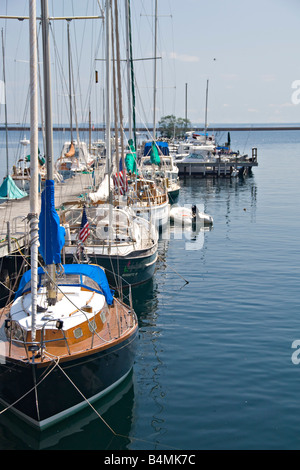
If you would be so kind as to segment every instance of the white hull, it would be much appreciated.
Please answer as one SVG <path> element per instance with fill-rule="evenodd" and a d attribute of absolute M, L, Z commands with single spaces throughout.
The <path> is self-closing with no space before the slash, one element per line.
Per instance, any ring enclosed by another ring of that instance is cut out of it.
<path fill-rule="evenodd" d="M 163 202 L 165 203 L 154 205 L 149 204 L 141 205 L 133 205 L 132 208 L 136 215 L 138 215 L 142 217 L 153 224 L 157 228 L 165 226 L 168 223 L 170 210 L 170 206 L 168 202 Z"/>
<path fill-rule="evenodd" d="M 200 211 L 196 208 L 196 212 L 193 214 L 192 208 L 186 207 L 180 207 L 176 206 L 171 208 L 170 213 L 170 218 L 173 222 L 178 223 L 184 225 L 191 225 L 194 223 L 200 223 L 204 225 L 213 225 L 213 220 L 212 216 Z"/>

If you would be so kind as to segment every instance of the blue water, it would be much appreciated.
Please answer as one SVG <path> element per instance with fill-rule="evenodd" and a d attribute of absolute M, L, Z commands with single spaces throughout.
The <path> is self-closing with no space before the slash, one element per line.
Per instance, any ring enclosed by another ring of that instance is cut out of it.
<path fill-rule="evenodd" d="M 179 237 L 171 233 L 170 240 L 160 240 L 160 258 L 153 280 L 133 290 L 135 308 L 139 319 L 139 343 L 133 373 L 123 385 L 96 406 L 105 423 L 90 408 L 39 436 L 9 414 L 0 416 L 0 449 L 81 449 L 128 450 L 266 449 L 300 449 L 300 366 L 292 362 L 292 343 L 300 338 L 300 251 L 299 247 L 300 205 L 299 177 L 300 171 L 300 133 L 296 131 L 264 132 L 231 132 L 232 147 L 250 153 L 252 147 L 257 147 L 259 166 L 253 170 L 253 175 L 235 179 L 202 179 L 182 181 L 179 204 L 204 204 L 205 211 L 214 217 L 214 226 L 211 231 L 196 233 L 190 241 L 188 235 Z"/>

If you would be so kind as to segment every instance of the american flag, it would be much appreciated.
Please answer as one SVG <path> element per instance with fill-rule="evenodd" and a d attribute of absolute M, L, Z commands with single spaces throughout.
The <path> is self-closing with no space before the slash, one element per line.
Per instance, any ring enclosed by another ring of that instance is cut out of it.
<path fill-rule="evenodd" d="M 83 209 L 81 225 L 79 233 L 79 239 L 81 242 L 85 242 L 90 233 L 88 220 L 86 215 L 85 206 Z"/>
<path fill-rule="evenodd" d="M 117 172 L 115 175 L 113 175 L 114 186 L 117 191 L 120 187 L 120 194 L 123 195 L 128 191 L 128 183 L 127 179 L 126 172 L 122 170 L 123 171 L 119 171 L 119 175 Z"/>

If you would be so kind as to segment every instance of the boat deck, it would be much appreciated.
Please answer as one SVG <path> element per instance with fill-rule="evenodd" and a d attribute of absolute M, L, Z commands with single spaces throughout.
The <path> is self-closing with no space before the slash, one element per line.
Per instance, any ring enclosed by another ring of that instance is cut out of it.
<path fill-rule="evenodd" d="M 35 355 L 34 360 L 40 367 L 46 367 L 55 360 L 66 361 L 83 356 L 106 350 L 106 349 L 120 345 L 126 340 L 130 338 L 137 329 L 138 326 L 134 312 L 128 309 L 128 306 L 115 299 L 113 306 L 109 306 L 106 320 L 104 324 L 100 318 L 100 312 L 94 316 L 92 320 L 84 322 L 81 327 L 83 332 L 82 338 L 75 340 L 75 334 L 71 331 L 60 330 L 55 328 L 48 330 L 45 339 L 45 347 Z M 10 341 L 5 334 L 5 319 L 7 319 L 9 314 L 9 306 L 0 310 L 0 361 L 24 362 L 24 365 L 32 361 L 33 352 L 29 352 L 31 341 L 26 343 L 14 341 Z M 37 333 L 37 339 L 42 338 L 40 329 Z"/>

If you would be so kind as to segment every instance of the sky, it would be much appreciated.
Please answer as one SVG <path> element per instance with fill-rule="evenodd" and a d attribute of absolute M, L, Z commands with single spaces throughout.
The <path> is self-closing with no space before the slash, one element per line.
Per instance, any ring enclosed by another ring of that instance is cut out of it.
<path fill-rule="evenodd" d="M 300 123 L 300 0 L 208 0 L 158 0 L 157 81 L 156 122 L 163 116 L 173 114 L 177 117 L 184 117 L 187 104 L 187 116 L 194 125 L 204 123 L 206 90 L 208 80 L 208 124 L 227 123 L 249 124 L 264 123 Z M 71 22 L 70 27 L 76 113 L 79 122 L 87 121 L 90 108 L 94 125 L 103 121 L 103 96 L 105 88 L 105 52 L 103 20 L 80 20 Z M 133 48 L 136 88 L 136 122 L 147 125 L 153 121 L 154 58 L 154 0 L 131 0 Z M 8 122 L 13 123 L 29 122 L 28 106 L 29 56 L 28 21 L 6 20 L 0 18 L 0 26 L 3 30 L 4 42 Z M 68 123 L 68 95 L 67 30 L 66 22 L 56 21 L 52 23 L 51 44 L 51 61 L 53 116 L 53 123 Z M 104 0 L 49 0 L 49 12 L 51 16 L 99 14 L 99 5 L 104 6 Z M 118 0 L 120 15 L 119 20 L 122 84 L 122 108 L 125 124 L 128 118 L 125 52 L 124 48 L 125 38 L 124 0 Z M 0 15 L 28 15 L 28 0 L 0 0 Z M 0 104 L 0 121 L 4 119 L 4 106 Z M 94 83 L 95 68 L 98 70 L 99 84 Z M 0 77 L 4 78 L 1 59 Z M 41 3 L 37 0 L 38 15 Z"/>

